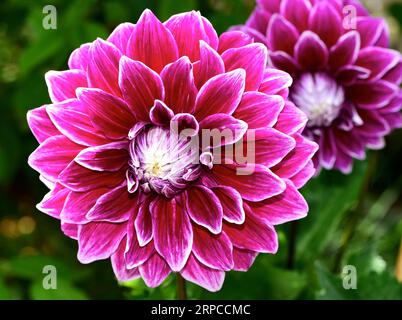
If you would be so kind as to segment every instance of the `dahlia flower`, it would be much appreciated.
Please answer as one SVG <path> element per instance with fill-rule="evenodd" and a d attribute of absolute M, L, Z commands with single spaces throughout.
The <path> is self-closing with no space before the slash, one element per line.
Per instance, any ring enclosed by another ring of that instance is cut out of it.
<path fill-rule="evenodd" d="M 309 120 L 303 134 L 319 144 L 320 148 L 314 157 L 315 166 L 330 169 L 334 168 L 346 173 L 351 173 L 353 158 L 361 160 L 365 158 L 365 149 L 380 149 L 385 145 L 384 138 L 391 130 L 402 126 L 402 117 L 400 111 L 402 104 L 402 94 L 400 88 L 402 77 L 402 60 L 399 52 L 389 49 L 389 37 L 386 23 L 380 18 L 371 17 L 364 7 L 356 0 L 257 0 L 257 6 L 244 26 L 233 28 L 242 30 L 268 47 L 272 65 L 291 74 L 294 80 L 289 97 L 307 116 Z"/>
<path fill-rule="evenodd" d="M 28 123 L 40 146 L 30 155 L 29 164 L 40 173 L 40 179 L 51 189 L 37 208 L 61 221 L 61 230 L 69 237 L 78 240 L 78 260 L 83 263 L 110 258 L 115 275 L 121 281 L 142 277 L 148 287 L 158 286 L 172 271 L 211 291 L 219 290 L 223 284 L 225 272 L 231 270 L 247 271 L 258 253 L 275 253 L 279 247 L 274 225 L 305 217 L 308 207 L 299 190 L 315 172 L 311 159 L 318 146 L 300 135 L 307 121 L 305 115 L 286 99 L 291 79 L 287 73 L 267 68 L 267 49 L 242 32 L 227 32 L 218 37 L 210 22 L 196 12 L 179 14 L 162 23 L 147 9 L 136 24 L 124 23 L 118 26 L 106 41 L 101 39 L 83 45 L 70 55 L 68 71 L 50 71 L 45 76 L 52 103 L 28 112 Z M 252 145 L 252 161 L 242 162 L 234 156 L 237 150 Z M 221 139 L 215 135 L 202 139 L 209 130 L 230 132 Z M 219 157 L 213 152 L 221 147 L 225 152 Z M 194 138 L 199 138 L 199 145 L 192 149 Z"/>

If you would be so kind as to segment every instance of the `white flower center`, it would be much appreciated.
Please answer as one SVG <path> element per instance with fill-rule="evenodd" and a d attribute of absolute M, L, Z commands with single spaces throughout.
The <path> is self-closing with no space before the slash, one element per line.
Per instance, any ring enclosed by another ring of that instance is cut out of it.
<path fill-rule="evenodd" d="M 317 73 L 313 74 L 309 73 L 304 73 L 296 82 L 292 89 L 291 96 L 292 101 L 306 114 L 309 120 L 307 124 L 308 127 L 316 127 L 329 126 L 338 116 L 345 99 L 345 95 L 342 86 L 338 85 L 336 81 L 325 73 Z"/>

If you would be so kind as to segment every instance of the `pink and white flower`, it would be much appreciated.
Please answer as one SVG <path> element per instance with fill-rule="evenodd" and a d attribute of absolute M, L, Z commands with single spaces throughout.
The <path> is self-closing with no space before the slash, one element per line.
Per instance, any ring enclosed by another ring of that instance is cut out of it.
<path fill-rule="evenodd" d="M 402 92 L 400 88 L 402 80 L 402 58 L 399 52 L 389 49 L 389 36 L 386 23 L 383 19 L 370 16 L 358 0 L 257 0 L 257 6 L 245 26 L 237 27 L 268 47 L 272 65 L 291 74 L 295 81 L 290 90 L 290 99 L 310 118 L 303 134 L 320 145 L 320 149 L 314 157 L 315 167 L 334 168 L 346 173 L 351 173 L 354 158 L 361 160 L 365 158 L 365 149 L 379 149 L 385 146 L 384 138 L 393 129 L 402 127 L 402 116 L 400 112 L 402 105 Z"/>
<path fill-rule="evenodd" d="M 40 144 L 29 158 L 29 164 L 40 173 L 41 180 L 51 189 L 38 206 L 41 211 L 60 220 L 62 232 L 78 241 L 78 260 L 83 263 L 110 258 L 117 278 L 122 281 L 142 277 L 149 287 L 159 286 L 171 272 L 180 273 L 184 278 L 212 291 L 220 290 L 227 270 L 247 271 L 258 253 L 275 253 L 279 247 L 274 225 L 304 217 L 307 213 L 307 204 L 298 190 L 315 174 L 311 159 L 318 147 L 300 135 L 307 121 L 305 115 L 286 99 L 291 79 L 287 73 L 273 69 L 266 69 L 267 50 L 262 44 L 254 43 L 250 37 L 238 31 L 225 33 L 218 37 L 210 22 L 196 12 L 179 14 L 162 23 L 147 9 L 136 24 L 125 23 L 118 26 L 106 41 L 101 39 L 83 45 L 70 55 L 68 71 L 46 73 L 46 78 L 52 103 L 30 111 L 28 115 L 29 126 Z M 243 165 L 232 159 L 221 162 L 211 156 L 213 150 L 221 144 L 223 148 L 252 142 L 255 146 L 255 158 L 252 175 L 237 175 Z M 172 140 L 174 126 L 180 129 L 189 129 L 202 138 L 201 131 L 209 129 L 228 130 L 233 133 L 232 138 L 208 144 L 194 162 L 194 152 L 185 152 L 193 138 L 181 135 Z"/>

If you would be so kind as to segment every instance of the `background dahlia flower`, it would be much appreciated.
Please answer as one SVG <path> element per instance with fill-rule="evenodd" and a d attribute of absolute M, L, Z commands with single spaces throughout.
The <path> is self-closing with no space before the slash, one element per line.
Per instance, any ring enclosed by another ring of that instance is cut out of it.
<path fill-rule="evenodd" d="M 303 134 L 319 144 L 320 148 L 314 157 L 315 167 L 335 168 L 345 173 L 351 173 L 353 158 L 364 160 L 366 148 L 379 149 L 385 146 L 384 138 L 391 130 L 402 126 L 402 117 L 400 111 L 402 104 L 402 95 L 400 87 L 402 79 L 402 60 L 399 52 L 389 49 L 389 35 L 384 19 L 371 17 L 364 7 L 356 0 L 257 0 L 257 6 L 244 26 L 234 28 L 245 31 L 257 41 L 266 44 L 272 65 L 291 74 L 294 79 L 290 92 L 290 98 L 307 116 L 309 120 Z"/>
<path fill-rule="evenodd" d="M 250 37 L 238 31 L 224 33 L 219 38 L 210 23 L 197 12 L 179 14 L 162 23 L 147 9 L 136 24 L 126 23 L 119 25 L 106 41 L 100 39 L 83 45 L 71 54 L 68 71 L 46 73 L 46 79 L 52 103 L 30 111 L 28 115 L 29 126 L 41 145 L 29 157 L 29 164 L 40 173 L 41 180 L 51 189 L 37 208 L 61 221 L 61 228 L 66 235 L 78 241 L 78 260 L 83 263 L 110 258 L 117 278 L 122 281 L 141 277 L 149 287 L 158 286 L 172 272 L 178 272 L 186 279 L 212 291 L 220 290 L 227 270 L 247 271 L 259 252 L 275 253 L 279 247 L 274 225 L 304 217 L 308 210 L 306 202 L 298 191 L 314 173 L 311 159 L 318 146 L 300 135 L 308 119 L 291 102 L 285 102 L 291 80 L 289 74 L 273 69 L 265 69 L 268 51 L 262 44 L 254 43 Z M 212 148 L 250 142 L 240 139 L 254 131 L 255 154 L 254 169 L 251 175 L 238 175 L 236 170 L 243 166 L 234 161 L 217 162 L 210 157 Z M 230 130 L 233 139 L 214 140 L 203 150 L 195 163 L 193 153 L 182 152 L 189 144 L 189 137 L 182 136 L 172 145 L 172 122 L 182 129 L 192 129 L 195 135 L 206 129 Z"/>

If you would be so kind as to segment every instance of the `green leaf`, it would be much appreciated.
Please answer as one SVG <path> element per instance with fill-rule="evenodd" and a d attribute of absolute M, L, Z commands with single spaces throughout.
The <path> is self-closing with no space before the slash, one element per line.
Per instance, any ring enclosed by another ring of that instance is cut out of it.
<path fill-rule="evenodd" d="M 328 245 L 331 240 L 338 240 L 334 235 L 343 218 L 347 212 L 357 201 L 363 180 L 366 164 L 360 163 L 355 166 L 353 174 L 349 175 L 344 175 L 338 172 L 330 171 L 325 171 L 321 172 L 320 176 L 310 182 L 303 192 L 310 206 L 309 215 L 299 222 L 302 230 L 297 245 L 297 249 L 298 259 L 305 261 L 313 261 Z"/>
<path fill-rule="evenodd" d="M 62 279 L 58 279 L 57 284 L 57 289 L 44 289 L 42 281 L 37 281 L 33 282 L 30 288 L 29 292 L 32 299 L 39 300 L 84 300 L 88 299 L 88 295 L 79 289 L 75 287 L 70 283 Z"/>
<path fill-rule="evenodd" d="M 270 255 L 260 255 L 257 259 L 251 269 L 247 273 L 235 272 L 230 272 L 226 274 L 226 278 L 222 290 L 213 294 L 203 291 L 202 298 L 211 299 L 273 299 L 296 299 L 305 287 L 307 283 L 305 275 L 298 272 L 281 269 L 270 264 Z"/>

